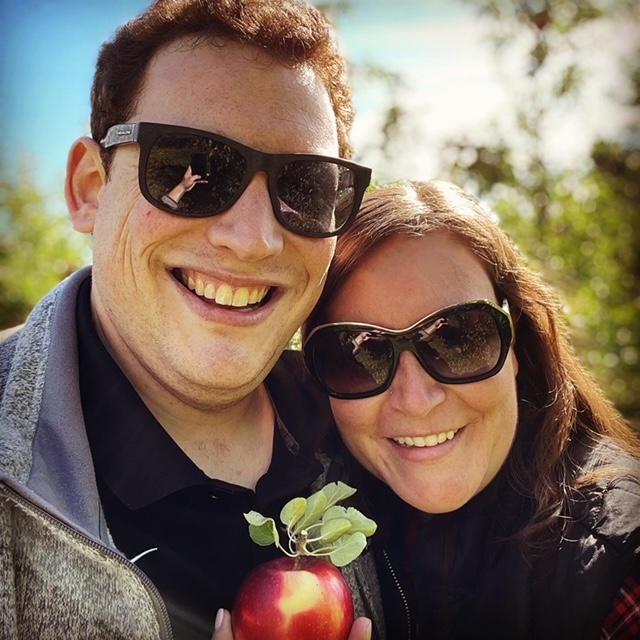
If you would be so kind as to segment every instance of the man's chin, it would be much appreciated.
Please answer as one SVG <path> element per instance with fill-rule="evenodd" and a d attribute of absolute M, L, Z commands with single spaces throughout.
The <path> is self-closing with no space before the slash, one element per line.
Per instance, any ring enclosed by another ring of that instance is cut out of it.
<path fill-rule="evenodd" d="M 194 360 L 174 364 L 170 369 L 174 374 L 164 377 L 163 386 L 184 403 L 202 408 L 211 408 L 223 405 L 231 405 L 241 401 L 259 387 L 275 364 L 280 352 L 270 357 L 260 357 L 254 349 L 247 353 L 239 353 L 236 348 L 232 353 L 213 353 L 202 362 L 202 352 L 198 358 L 201 362 L 200 366 L 193 366 Z"/>

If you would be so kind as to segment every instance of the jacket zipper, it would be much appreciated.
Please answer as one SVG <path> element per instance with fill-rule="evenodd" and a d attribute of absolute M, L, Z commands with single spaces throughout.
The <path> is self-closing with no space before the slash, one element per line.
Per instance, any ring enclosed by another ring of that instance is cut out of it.
<path fill-rule="evenodd" d="M 9 486 L 5 485 L 5 489 L 12 495 L 17 502 L 28 508 L 35 510 L 47 520 L 80 541 L 94 549 L 107 555 L 134 573 L 148 590 L 157 614 L 161 636 L 165 640 L 173 640 L 173 634 L 166 606 L 156 586 L 142 570 L 119 553 L 102 544 L 88 537 L 54 516 L 39 506 L 34 504 L 22 496 Z"/>
<path fill-rule="evenodd" d="M 411 615 L 408 600 L 398 578 L 388 555 L 386 547 L 382 551 L 388 568 L 390 573 L 399 593 L 403 606 L 406 617 L 407 625 L 407 633 L 406 640 L 411 640 L 412 636 Z"/>

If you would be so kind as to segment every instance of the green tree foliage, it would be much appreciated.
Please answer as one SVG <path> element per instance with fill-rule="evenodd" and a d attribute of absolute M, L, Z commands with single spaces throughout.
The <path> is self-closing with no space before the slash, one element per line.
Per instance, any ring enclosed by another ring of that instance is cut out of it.
<path fill-rule="evenodd" d="M 473 190 L 493 207 L 507 231 L 531 259 L 531 264 L 559 290 L 577 351 L 624 414 L 637 424 L 640 417 L 640 350 L 638 324 L 640 268 L 639 250 L 640 220 L 640 130 L 630 125 L 623 142 L 597 140 L 584 166 L 555 170 L 547 166 L 542 145 L 548 119 L 563 108 L 567 114 L 576 108 L 586 74 L 577 55 L 571 55 L 571 34 L 596 19 L 625 19 L 638 24 L 640 5 L 624 1 L 590 2 L 583 0 L 522 0 L 515 2 L 496 0 L 473 0 L 472 4 L 495 21 L 495 45 L 503 50 L 513 39 L 528 36 L 528 72 L 517 92 L 520 97 L 513 117 L 519 143 L 517 148 L 496 131 L 492 145 L 480 145 L 468 140 L 451 141 L 445 156 L 453 159 L 448 169 L 450 179 Z M 629 68 L 630 97 L 627 106 L 637 124 L 640 101 L 640 68 Z"/>
<path fill-rule="evenodd" d="M 0 182 L 0 328 L 6 328 L 23 322 L 35 303 L 61 280 L 88 261 L 88 248 L 86 239 L 74 232 L 68 219 L 64 216 L 52 211 L 46 196 L 27 179 L 22 179 L 18 182 Z"/>

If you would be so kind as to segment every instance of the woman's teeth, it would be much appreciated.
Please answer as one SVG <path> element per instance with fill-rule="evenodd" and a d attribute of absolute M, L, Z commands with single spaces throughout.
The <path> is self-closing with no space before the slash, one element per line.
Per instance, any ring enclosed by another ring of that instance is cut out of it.
<path fill-rule="evenodd" d="M 451 430 L 435 434 L 431 434 L 426 436 L 410 437 L 402 437 L 392 438 L 394 442 L 406 447 L 432 447 L 441 444 L 447 440 L 452 440 L 457 431 Z"/>
<path fill-rule="evenodd" d="M 269 287 L 233 287 L 224 283 L 216 285 L 210 282 L 206 282 L 200 278 L 196 278 L 182 274 L 181 279 L 183 283 L 194 293 L 198 296 L 205 299 L 214 301 L 220 305 L 231 306 L 240 308 L 261 303 L 264 299 L 269 291 Z"/>

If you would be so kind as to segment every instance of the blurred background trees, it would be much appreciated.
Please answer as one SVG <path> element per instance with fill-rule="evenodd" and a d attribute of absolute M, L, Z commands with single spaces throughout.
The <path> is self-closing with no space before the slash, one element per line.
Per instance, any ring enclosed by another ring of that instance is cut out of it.
<path fill-rule="evenodd" d="M 31 309 L 39 299 L 65 277 L 89 261 L 87 239 L 73 231 L 61 205 L 51 206 L 51 200 L 26 176 L 15 182 L 0 181 L 0 330 L 23 322 Z"/>
<path fill-rule="evenodd" d="M 465 0 L 479 18 L 491 24 L 490 44 L 497 54 L 494 61 L 519 58 L 523 72 L 516 78 L 505 76 L 505 85 L 515 107 L 489 122 L 474 135 L 454 136 L 433 152 L 439 156 L 439 174 L 475 193 L 497 213 L 503 226 L 530 258 L 531 265 L 559 290 L 577 350 L 619 408 L 637 425 L 640 421 L 640 352 L 638 313 L 640 306 L 640 55 L 629 56 L 623 84 L 614 99 L 625 106 L 625 132 L 612 138 L 606 125 L 584 159 L 568 167 L 550 163 L 546 154 L 552 123 L 569 122 L 584 102 L 589 70 L 583 63 L 575 43 L 580 38 L 593 37 L 592 48 L 606 48 L 610 43 L 598 40 L 598 29 L 591 29 L 605 19 L 621 24 L 640 24 L 640 3 L 632 0 Z M 23 321 L 33 304 L 58 281 L 89 260 L 88 241 L 72 231 L 63 213 L 64 205 L 55 203 L 28 179 L 0 182 L 0 329 Z M 375 64 L 356 64 L 354 83 L 357 99 L 358 77 L 365 76 L 385 89 L 377 98 L 383 112 L 380 138 L 358 145 L 365 148 L 378 145 L 375 163 L 377 172 L 391 176 L 399 155 L 418 153 L 421 142 L 417 131 L 417 117 L 402 101 L 403 80 L 397 69 Z M 357 0 L 316 2 L 339 17 Z M 639 28 L 635 29 L 637 54 L 640 54 Z"/>
<path fill-rule="evenodd" d="M 517 108 L 512 115 L 518 148 L 496 131 L 492 144 L 479 144 L 469 140 L 451 140 L 443 152 L 448 161 L 447 172 L 451 180 L 475 192 L 495 210 L 505 228 L 529 257 L 532 264 L 560 291 L 576 348 L 620 409 L 637 425 L 640 418 L 639 308 L 640 300 L 640 43 L 625 72 L 628 79 L 625 95 L 618 97 L 628 108 L 628 125 L 619 140 L 596 139 L 586 163 L 566 169 L 554 169 L 545 161 L 543 139 L 548 123 L 561 112 L 566 118 L 579 104 L 586 74 L 579 57 L 571 54 L 573 33 L 604 17 L 639 24 L 640 6 L 637 2 L 566 0 L 472 0 L 480 14 L 491 17 L 495 24 L 494 45 L 499 50 L 522 38 L 527 42 L 528 72 L 512 90 L 518 94 Z M 593 47 L 607 46 L 594 40 Z"/>

